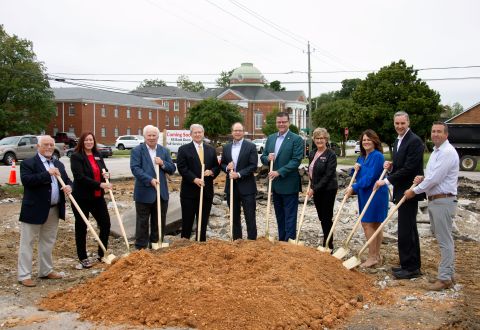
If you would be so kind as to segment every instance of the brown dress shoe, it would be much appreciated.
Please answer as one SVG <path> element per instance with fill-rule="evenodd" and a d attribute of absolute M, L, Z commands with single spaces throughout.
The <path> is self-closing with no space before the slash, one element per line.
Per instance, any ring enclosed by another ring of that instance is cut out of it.
<path fill-rule="evenodd" d="M 42 277 L 42 279 L 62 279 L 63 277 L 63 275 L 57 272 L 53 271 L 46 276 Z"/>
<path fill-rule="evenodd" d="M 36 285 L 36 284 L 33 280 L 29 278 L 30 279 L 24 279 L 26 280 L 19 281 L 19 283 L 26 287 L 35 287 Z"/>
<path fill-rule="evenodd" d="M 453 285 L 452 281 L 450 280 L 437 280 L 436 282 L 432 284 L 427 287 L 429 291 L 441 291 L 445 289 L 451 288 Z"/>

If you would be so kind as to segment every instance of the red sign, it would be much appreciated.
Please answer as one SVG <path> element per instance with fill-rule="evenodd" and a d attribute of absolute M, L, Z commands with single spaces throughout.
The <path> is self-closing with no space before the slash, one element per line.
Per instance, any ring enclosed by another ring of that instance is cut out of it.
<path fill-rule="evenodd" d="M 345 137 L 348 137 L 349 131 L 348 127 L 347 126 L 344 130 Z"/>

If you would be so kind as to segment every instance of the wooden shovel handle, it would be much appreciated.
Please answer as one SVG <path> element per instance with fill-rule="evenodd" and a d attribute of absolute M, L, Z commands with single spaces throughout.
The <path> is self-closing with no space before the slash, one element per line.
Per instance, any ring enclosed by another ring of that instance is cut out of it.
<path fill-rule="evenodd" d="M 197 241 L 200 241 L 201 230 L 202 222 L 203 201 L 203 199 L 204 185 L 203 184 L 200 188 L 200 194 L 199 209 L 197 225 L 198 226 L 197 231 Z M 201 176 L 202 184 L 204 180 L 205 164 L 202 164 L 201 171 Z"/>
<path fill-rule="evenodd" d="M 233 178 L 230 178 L 230 185 L 229 189 L 230 193 L 229 203 L 230 207 L 229 213 L 230 221 L 230 240 L 233 241 L 233 201 L 234 203 L 233 194 L 233 182 L 234 182 Z"/>
<path fill-rule="evenodd" d="M 115 200 L 113 192 L 110 188 L 109 190 L 109 194 L 113 204 L 115 213 L 119 224 L 120 229 L 124 238 L 128 251 L 129 249 L 129 245 L 128 241 L 121 217 L 119 213 L 118 207 Z M 107 184 L 109 184 L 109 180 L 106 176 L 105 179 L 105 180 Z M 105 169 L 101 169 L 103 174 L 107 173 Z"/>
<path fill-rule="evenodd" d="M 105 254 L 106 256 L 107 252 L 107 251 L 105 247 L 101 241 L 99 237 L 90 223 L 77 203 L 72 194 L 68 194 L 68 196 L 71 202 L 75 207 L 78 212 L 81 216 L 83 220 L 94 237 Z M 57 175 L 56 176 L 57 180 L 59 181 L 63 189 L 66 186 L 61 176 Z"/>
<path fill-rule="evenodd" d="M 270 210 L 271 198 L 272 184 L 272 180 L 269 176 L 268 188 L 267 197 L 267 206 L 265 220 L 265 235 L 268 239 L 269 233 L 269 220 Z M 269 173 L 273 171 L 273 168 L 274 160 L 271 160 L 270 163 Z"/>
<path fill-rule="evenodd" d="M 298 245 L 299 238 L 304 219 L 306 208 L 309 198 L 310 185 L 310 181 L 309 179 L 308 186 L 304 202 L 302 209 L 302 211 L 300 216 L 300 220 L 297 233 L 296 234 L 296 238 L 295 243 Z"/>
<path fill-rule="evenodd" d="M 162 223 L 161 202 L 161 190 L 160 177 L 160 173 L 159 164 L 156 164 L 155 168 L 156 174 L 156 176 L 158 183 L 156 187 L 156 191 L 157 199 L 156 197 L 157 203 L 157 218 L 159 237 L 159 241 L 158 241 L 160 244 L 163 243 L 162 232 Z"/>

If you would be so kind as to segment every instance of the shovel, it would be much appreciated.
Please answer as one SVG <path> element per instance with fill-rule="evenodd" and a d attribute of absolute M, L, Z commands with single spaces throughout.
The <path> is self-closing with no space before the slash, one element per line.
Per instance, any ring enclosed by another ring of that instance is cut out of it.
<path fill-rule="evenodd" d="M 333 235 L 334 230 L 339 219 L 341 211 L 348 197 L 349 196 L 345 195 L 340 205 L 338 210 L 331 228 L 326 241 L 325 243 L 325 247 L 324 247 L 320 245 L 317 249 L 322 252 L 326 252 L 330 253 L 331 251 L 328 247 L 331 239 Z M 352 186 L 358 172 L 357 168 L 355 170 L 352 177 L 350 182 L 347 188 L 347 191 Z"/>
<path fill-rule="evenodd" d="M 86 217 L 74 198 L 72 194 L 68 194 L 68 196 L 71 202 L 75 207 L 81 216 L 83 220 L 103 251 L 104 252 L 104 256 L 101 260 L 105 263 L 107 264 L 111 264 L 117 258 L 116 256 L 112 254 L 108 254 L 108 253 L 105 247 L 97 234 L 91 224 Z M 65 183 L 61 177 L 62 176 L 56 175 L 57 180 L 58 180 L 62 187 L 63 188 L 65 187 Z"/>
<path fill-rule="evenodd" d="M 298 245 L 304 246 L 305 244 L 305 242 L 303 241 L 299 241 L 299 238 L 301 230 L 303 223 L 305 213 L 307 204 L 309 197 L 308 192 L 309 194 L 310 188 L 310 182 L 309 180 L 307 190 L 300 218 L 297 234 L 296 232 L 296 238 L 295 240 L 291 239 L 288 240 L 288 243 Z"/>
<path fill-rule="evenodd" d="M 198 225 L 197 232 L 197 241 L 200 241 L 201 231 L 202 221 L 203 201 L 203 197 L 204 185 L 202 184 L 200 188 L 200 195 L 199 208 L 197 222 L 197 227 Z M 204 178 L 205 164 L 202 163 L 201 174 L 201 178 L 203 184 Z"/>
<path fill-rule="evenodd" d="M 152 249 L 157 250 L 161 248 L 164 248 L 169 247 L 169 243 L 165 243 L 163 242 L 162 231 L 162 226 L 161 205 L 161 190 L 159 170 L 159 166 L 157 163 L 155 167 L 156 173 L 156 177 L 158 181 L 157 188 L 156 186 L 157 200 L 157 218 L 158 224 L 159 238 L 158 243 L 152 243 Z"/>
<path fill-rule="evenodd" d="M 369 245 L 376 237 L 382 230 L 383 228 L 393 215 L 405 201 L 406 200 L 406 196 L 404 196 L 390 212 L 387 217 L 377 229 L 367 242 L 364 245 L 361 249 L 356 256 L 354 256 L 343 262 L 343 266 L 348 269 L 352 269 L 356 267 L 361 264 L 361 260 L 360 257 L 362 253 L 366 250 Z M 412 189 L 415 188 L 416 184 L 414 184 L 408 189 Z"/>
<path fill-rule="evenodd" d="M 356 231 L 371 202 L 373 198 L 376 193 L 376 190 L 373 190 L 359 217 L 357 221 L 354 225 L 351 232 L 350 233 L 346 239 L 342 247 L 341 247 L 332 255 L 338 259 L 342 259 L 343 258 L 348 254 L 350 250 L 348 247 L 349 243 Z M 379 179 L 379 181 L 383 179 L 388 170 L 384 169 Z"/>
<path fill-rule="evenodd" d="M 229 202 L 230 208 L 229 212 L 230 222 L 230 239 L 233 243 L 233 178 L 230 178 L 230 195 Z"/>
<path fill-rule="evenodd" d="M 268 188 L 267 205 L 265 221 L 265 236 L 269 241 L 274 242 L 274 240 L 275 240 L 273 236 L 270 236 L 269 229 L 269 221 L 270 211 L 271 199 L 272 183 L 272 179 L 269 178 Z M 270 169 L 269 173 L 273 171 L 273 160 L 271 160 L 270 163 Z"/>
<path fill-rule="evenodd" d="M 123 224 L 121 217 L 119 213 L 117 205 L 114 197 L 113 192 L 110 188 L 109 191 L 110 197 L 114 206 L 115 213 L 119 224 L 120 229 L 122 233 L 123 238 L 124 238 L 127 249 L 127 256 L 130 251 L 129 249 L 129 245 L 125 230 Z M 106 176 L 105 179 L 105 180 L 107 184 L 109 184 L 109 180 Z M 108 173 L 104 170 L 106 169 L 104 169 L 102 170 L 103 174 Z"/>

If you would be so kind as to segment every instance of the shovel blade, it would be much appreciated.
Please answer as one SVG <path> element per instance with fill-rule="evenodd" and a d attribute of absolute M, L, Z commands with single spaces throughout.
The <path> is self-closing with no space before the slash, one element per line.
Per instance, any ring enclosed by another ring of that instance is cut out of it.
<path fill-rule="evenodd" d="M 342 263 L 345 268 L 349 269 L 349 270 L 354 268 L 360 265 L 361 263 L 361 261 L 359 257 L 358 256 L 354 256 L 350 258 Z"/>
<path fill-rule="evenodd" d="M 318 251 L 330 253 L 331 251 L 332 250 L 326 247 L 320 246 L 318 246 L 317 249 Z"/>
<path fill-rule="evenodd" d="M 335 258 L 340 259 L 344 258 L 347 254 L 348 254 L 349 250 L 342 247 L 340 247 L 333 255 Z"/>
<path fill-rule="evenodd" d="M 100 260 L 106 264 L 112 264 L 117 257 L 115 255 L 111 254 L 107 255 L 109 256 L 105 256 Z"/>
<path fill-rule="evenodd" d="M 288 242 L 290 244 L 301 246 L 305 246 L 305 242 L 303 241 L 298 241 L 297 243 L 297 241 L 293 239 L 289 239 Z"/>
<path fill-rule="evenodd" d="M 273 236 L 268 236 L 266 237 L 270 242 L 274 243 L 275 239 Z"/>
<path fill-rule="evenodd" d="M 153 250 L 157 250 L 160 249 L 160 245 L 157 243 L 153 243 L 152 242 L 151 247 Z"/>
<path fill-rule="evenodd" d="M 163 243 L 165 242 L 161 243 L 161 246 L 159 247 L 163 248 L 167 248 L 171 245 L 168 243 Z"/>

